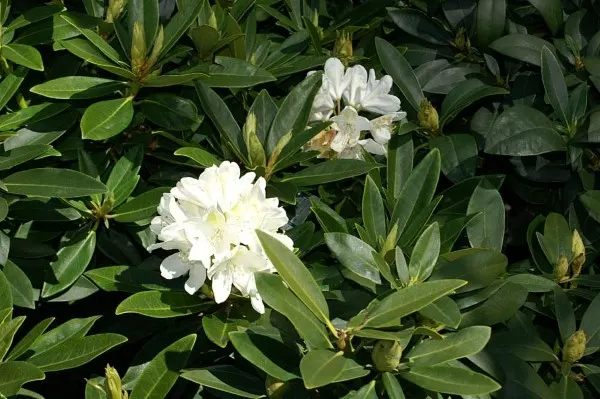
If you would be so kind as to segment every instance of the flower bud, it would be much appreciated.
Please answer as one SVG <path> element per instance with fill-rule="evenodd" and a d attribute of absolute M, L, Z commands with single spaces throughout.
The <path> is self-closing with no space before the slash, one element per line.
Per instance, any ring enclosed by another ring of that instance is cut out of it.
<path fill-rule="evenodd" d="M 377 370 L 383 372 L 395 370 L 399 365 L 402 354 L 402 348 L 398 341 L 384 340 L 378 340 L 375 345 L 372 352 L 372 360 L 374 365 Z"/>
<path fill-rule="evenodd" d="M 158 60 L 159 55 L 163 47 L 164 41 L 164 30 L 161 24 L 157 33 L 156 38 L 153 45 L 151 53 L 148 59 L 145 63 L 144 68 L 145 71 L 150 71 L 153 66 L 155 65 Z"/>
<path fill-rule="evenodd" d="M 576 257 L 580 255 L 585 255 L 585 246 L 581 237 L 578 231 L 574 229 L 572 236 L 572 252 L 574 257 Z"/>
<path fill-rule="evenodd" d="M 146 61 L 147 48 L 146 45 L 144 29 L 143 24 L 137 21 L 135 21 L 133 28 L 132 40 L 131 55 L 131 61 L 132 71 L 136 76 L 141 77 Z"/>
<path fill-rule="evenodd" d="M 109 0 L 108 5 L 106 16 L 106 22 L 111 23 L 116 20 L 118 20 L 125 7 L 127 0 Z"/>
<path fill-rule="evenodd" d="M 333 56 L 338 58 L 347 65 L 348 61 L 353 55 L 352 34 L 348 32 L 344 31 L 340 32 L 338 30 L 336 40 L 334 44 L 333 52 Z"/>
<path fill-rule="evenodd" d="M 578 330 L 569 337 L 566 341 L 563 347 L 563 351 L 562 356 L 563 361 L 569 363 L 574 363 L 583 357 L 586 347 L 587 338 L 584 331 Z"/>
<path fill-rule="evenodd" d="M 275 378 L 268 375 L 265 382 L 265 386 L 267 397 L 270 399 L 283 399 L 290 389 L 290 384 L 287 382 L 281 381 Z"/>
<path fill-rule="evenodd" d="M 420 105 L 420 108 L 418 114 L 418 118 L 421 126 L 433 133 L 437 132 L 439 128 L 439 119 L 437 111 L 433 105 L 426 99 L 423 99 Z"/>
<path fill-rule="evenodd" d="M 573 278 L 578 277 L 581 273 L 582 268 L 585 262 L 585 254 L 581 254 L 577 256 L 576 256 L 571 263 L 572 275 Z"/>
<path fill-rule="evenodd" d="M 561 255 L 558 260 L 554 267 L 553 273 L 554 275 L 555 281 L 559 282 L 564 279 L 567 274 L 569 269 L 569 265 L 568 260 L 564 255 Z"/>
<path fill-rule="evenodd" d="M 109 399 L 122 399 L 122 385 L 120 377 L 116 369 L 107 364 L 105 371 L 105 390 Z"/>
<path fill-rule="evenodd" d="M 248 166 L 252 169 L 259 167 L 264 167 L 266 163 L 266 157 L 264 149 L 257 135 L 257 120 L 254 112 L 249 112 L 246 122 L 243 127 L 243 135 L 246 146 L 248 152 L 250 165 Z"/>

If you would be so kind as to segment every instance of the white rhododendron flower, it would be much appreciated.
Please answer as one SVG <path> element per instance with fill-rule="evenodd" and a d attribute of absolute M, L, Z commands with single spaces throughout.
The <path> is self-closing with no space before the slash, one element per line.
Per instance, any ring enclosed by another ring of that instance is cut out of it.
<path fill-rule="evenodd" d="M 323 157 L 349 158 L 360 158 L 361 147 L 371 153 L 379 155 L 386 155 L 388 142 L 394 129 L 394 123 L 401 121 L 406 117 L 406 113 L 400 111 L 400 99 L 389 93 L 393 84 L 392 78 L 387 74 L 378 80 L 373 69 L 368 72 L 362 65 L 356 65 L 346 69 L 340 60 L 336 58 L 329 58 L 325 64 L 322 85 L 313 102 L 310 121 L 314 122 L 333 121 L 331 128 L 319 134 L 307 145 L 305 149 L 319 151 Z M 366 117 L 357 114 L 362 111 L 373 114 L 382 115 L 369 121 Z M 372 138 L 361 137 L 361 132 L 370 132 Z M 311 71 L 309 75 L 315 72 Z"/>
<path fill-rule="evenodd" d="M 234 287 L 245 297 L 250 297 L 252 305 L 257 312 L 264 313 L 264 306 L 255 285 L 254 272 L 261 271 L 275 272 L 274 267 L 263 252 L 255 232 L 258 229 L 270 234 L 292 249 L 294 244 L 290 238 L 278 232 L 289 220 L 277 198 L 266 198 L 266 181 L 261 177 L 255 181 L 255 174 L 251 172 L 240 177 L 240 167 L 235 163 L 224 161 L 221 165 L 208 168 L 197 179 L 186 177 L 180 180 L 170 192 L 163 195 L 158 210 L 159 215 L 152 220 L 151 229 L 157 236 L 159 242 L 150 246 L 149 251 L 159 248 L 179 251 L 163 259 L 160 268 L 162 276 L 168 280 L 188 274 L 185 289 L 190 294 L 194 294 L 204 284 L 207 277 L 212 280 L 212 287 L 217 304 L 226 301 Z"/>

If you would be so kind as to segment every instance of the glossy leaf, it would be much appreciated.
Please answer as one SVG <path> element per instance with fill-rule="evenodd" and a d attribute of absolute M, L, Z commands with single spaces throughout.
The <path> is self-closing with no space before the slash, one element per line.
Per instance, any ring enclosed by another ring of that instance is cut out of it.
<path fill-rule="evenodd" d="M 213 305 L 196 296 L 190 295 L 184 292 L 156 291 L 143 291 L 132 295 L 119 304 L 115 311 L 117 315 L 129 313 L 135 313 L 154 318 L 164 318 L 177 317 L 199 312 Z"/>
<path fill-rule="evenodd" d="M 467 214 L 479 214 L 467 227 L 467 234 L 472 247 L 479 248 L 490 248 L 501 252 L 504 239 L 505 221 L 505 212 L 504 203 L 498 191 L 494 189 L 489 189 L 482 186 L 478 186 L 473 193 L 467 209 Z"/>
<path fill-rule="evenodd" d="M 460 368 L 448 366 L 426 366 L 424 367 L 416 367 L 405 373 L 400 374 L 401 378 L 405 379 L 423 388 L 438 392 L 461 395 L 481 395 L 496 391 L 500 389 L 500 385 L 490 378 L 482 374 Z"/>
<path fill-rule="evenodd" d="M 553 53 L 546 47 L 543 47 L 541 54 L 541 64 L 542 78 L 546 94 L 556 113 L 563 123 L 567 124 L 571 123 L 568 117 L 569 112 L 567 86 L 562 72 L 561 65 Z"/>
<path fill-rule="evenodd" d="M 232 366 L 228 365 L 218 365 L 200 369 L 195 369 L 185 370 L 181 375 L 181 377 L 197 384 L 241 397 L 248 398 L 258 398 L 264 394 L 264 385 L 263 381 Z"/>
<path fill-rule="evenodd" d="M 127 98 L 103 101 L 92 105 L 86 109 L 81 120 L 80 126 L 83 138 L 94 140 L 103 140 L 114 136 L 125 130 L 132 120 L 134 111 L 133 109 L 132 98 L 128 97 Z"/>
<path fill-rule="evenodd" d="M 68 169 L 43 168 L 39 169 L 30 169 L 12 174 L 2 180 L 10 193 L 24 195 L 49 197 L 64 198 L 72 198 L 104 193 L 107 191 L 106 186 L 100 182 L 84 174 Z"/>

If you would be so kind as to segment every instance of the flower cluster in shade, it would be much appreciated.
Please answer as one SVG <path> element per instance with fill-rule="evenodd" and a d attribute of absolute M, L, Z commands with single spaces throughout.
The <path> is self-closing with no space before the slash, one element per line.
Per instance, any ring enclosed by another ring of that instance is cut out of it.
<path fill-rule="evenodd" d="M 239 165 L 226 161 L 206 169 L 198 178 L 185 177 L 168 193 L 164 194 L 158 207 L 159 215 L 152 220 L 151 229 L 157 236 L 159 242 L 150 246 L 149 251 L 159 248 L 177 251 L 164 259 L 159 267 L 164 278 L 171 279 L 186 275 L 185 290 L 190 294 L 195 294 L 209 277 L 215 301 L 219 303 L 226 301 L 234 286 L 243 297 L 250 297 L 253 308 L 260 313 L 264 313 L 264 305 L 256 287 L 254 273 L 259 271 L 274 272 L 274 268 L 264 253 L 255 231 L 260 230 L 270 234 L 292 249 L 294 244 L 290 238 L 279 232 L 280 228 L 287 224 L 288 217 L 276 198 L 266 198 L 264 178 L 255 179 L 255 174 L 251 172 L 241 176 Z"/>
<path fill-rule="evenodd" d="M 325 64 L 321 87 L 314 100 L 311 112 L 311 122 L 332 120 L 331 128 L 320 133 L 308 144 L 307 149 L 321 152 L 322 156 L 331 156 L 339 158 L 360 158 L 361 147 L 373 154 L 382 155 L 387 154 L 387 144 L 391 137 L 394 127 L 394 123 L 405 119 L 407 113 L 400 111 L 400 99 L 393 95 L 389 94 L 393 83 L 392 79 L 388 74 L 378 80 L 373 69 L 368 72 L 362 65 L 356 65 L 346 69 L 340 60 L 336 58 L 329 58 Z M 379 115 L 370 120 L 359 114 L 361 112 Z M 372 138 L 362 138 L 364 132 L 369 132 Z M 308 75 L 316 72 L 312 71 Z"/>

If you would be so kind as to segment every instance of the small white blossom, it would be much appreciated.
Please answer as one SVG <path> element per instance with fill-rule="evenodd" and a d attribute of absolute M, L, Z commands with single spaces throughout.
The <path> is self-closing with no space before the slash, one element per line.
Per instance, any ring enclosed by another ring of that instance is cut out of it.
<path fill-rule="evenodd" d="M 290 250 L 294 245 L 290 238 L 277 231 L 289 221 L 285 212 L 279 205 L 277 198 L 266 198 L 266 181 L 261 177 L 255 181 L 255 173 L 248 173 L 241 176 L 238 164 L 225 161 L 221 165 L 208 168 L 197 178 L 182 178 L 170 192 L 163 195 L 158 210 L 159 216 L 152 220 L 151 229 L 157 236 L 159 242 L 150 246 L 149 251 L 159 248 L 179 251 L 164 259 L 160 267 L 163 278 L 172 279 L 188 274 L 184 289 L 192 295 L 204 284 L 207 276 L 211 279 L 216 302 L 221 303 L 229 297 L 233 284 L 244 297 L 250 297 L 253 307 L 259 312 L 264 312 L 262 301 L 256 289 L 253 273 L 257 271 L 274 271 L 273 266 L 263 252 L 255 233 L 258 228 L 281 240 Z"/>
<path fill-rule="evenodd" d="M 339 153 L 343 152 L 347 148 L 357 146 L 360 136 L 360 132 L 371 128 L 371 124 L 367 118 L 358 115 L 357 111 L 352 106 L 347 106 L 340 114 L 331 118 L 333 122 L 332 128 L 337 132 L 330 145 L 331 149 Z"/>

